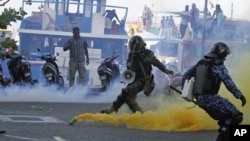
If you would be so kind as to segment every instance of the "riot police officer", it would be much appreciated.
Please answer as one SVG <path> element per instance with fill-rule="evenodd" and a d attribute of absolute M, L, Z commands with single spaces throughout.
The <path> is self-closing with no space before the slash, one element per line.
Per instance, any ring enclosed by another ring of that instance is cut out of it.
<path fill-rule="evenodd" d="M 138 112 L 136 111 L 142 112 L 142 110 L 136 101 L 136 97 L 139 92 L 144 91 L 144 94 L 148 96 L 150 95 L 154 88 L 154 77 L 152 73 L 152 65 L 153 65 L 159 68 L 159 69 L 167 74 L 173 74 L 173 71 L 166 68 L 164 64 L 163 64 L 159 61 L 151 50 L 145 48 L 146 44 L 142 38 L 142 37 L 136 35 L 131 37 L 129 41 L 129 46 L 130 52 L 128 56 L 127 63 L 127 69 L 133 71 L 135 74 L 135 78 L 133 82 L 128 84 L 125 88 L 123 88 L 120 94 L 117 98 L 113 103 L 111 107 L 103 110 L 100 112 L 103 113 L 109 114 L 113 112 L 117 112 L 120 107 L 125 103 L 127 104 L 130 109 L 133 113 Z"/>
<path fill-rule="evenodd" d="M 213 119 L 218 121 L 219 129 L 219 133 L 217 137 L 216 141 L 229 141 L 229 125 L 237 125 L 241 123 L 243 119 L 243 113 L 238 110 L 229 100 L 218 95 L 220 87 L 222 81 L 226 87 L 236 98 L 241 100 L 243 107 L 246 103 L 246 98 L 237 87 L 232 79 L 229 74 L 224 62 L 226 58 L 230 53 L 230 49 L 225 43 L 221 42 L 217 42 L 212 46 L 211 51 L 207 54 L 195 65 L 185 72 L 183 77 L 182 84 L 182 88 L 186 79 L 190 79 L 192 77 L 196 78 L 195 79 L 193 93 L 195 98 L 196 104 L 207 112 Z"/>

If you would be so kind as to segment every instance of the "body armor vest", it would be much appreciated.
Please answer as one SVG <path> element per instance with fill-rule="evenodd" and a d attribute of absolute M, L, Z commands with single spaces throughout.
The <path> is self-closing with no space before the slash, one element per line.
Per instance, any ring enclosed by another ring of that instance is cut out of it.
<path fill-rule="evenodd" d="M 129 58 L 128 60 L 132 62 L 133 65 L 131 66 L 133 67 L 132 70 L 133 71 L 136 73 L 136 78 L 145 78 L 143 71 L 140 66 L 139 62 L 141 62 L 142 66 L 143 66 L 146 73 L 148 77 L 150 76 L 152 69 L 151 63 L 150 62 L 146 62 L 145 59 L 146 56 L 147 58 L 147 54 L 150 53 L 148 50 L 144 50 L 143 52 L 136 54 L 129 53 L 131 54 L 129 54 Z"/>
<path fill-rule="evenodd" d="M 212 70 L 212 65 L 213 65 L 211 61 L 202 60 L 198 62 L 196 69 L 195 81 L 194 88 L 194 94 L 217 94 L 219 90 L 221 82 L 221 80 L 220 80 L 213 75 Z"/>

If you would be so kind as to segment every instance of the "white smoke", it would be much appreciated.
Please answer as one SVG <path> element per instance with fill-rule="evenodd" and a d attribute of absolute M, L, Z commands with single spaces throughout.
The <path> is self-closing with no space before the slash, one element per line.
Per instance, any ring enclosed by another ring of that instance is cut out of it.
<path fill-rule="evenodd" d="M 107 90 L 106 92 L 96 93 L 95 94 L 91 93 L 87 87 L 77 86 L 71 87 L 73 88 L 62 89 L 58 90 L 56 87 L 50 86 L 46 86 L 46 87 L 41 84 L 38 84 L 34 86 L 27 87 L 23 87 L 12 85 L 8 87 L 4 88 L 0 88 L 0 101 L 11 102 L 67 102 L 88 103 L 106 103 L 111 102 L 115 100 L 118 94 L 120 94 L 121 89 L 123 85 L 124 84 L 116 83 Z"/>

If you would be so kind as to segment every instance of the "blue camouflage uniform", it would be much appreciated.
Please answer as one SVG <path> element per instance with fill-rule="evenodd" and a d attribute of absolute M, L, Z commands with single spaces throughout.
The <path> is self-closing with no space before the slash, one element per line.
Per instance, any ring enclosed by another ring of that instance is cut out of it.
<path fill-rule="evenodd" d="M 219 63 L 221 64 L 210 64 L 210 67 L 208 67 L 207 76 L 203 76 L 208 78 L 208 79 L 205 83 L 205 87 L 210 85 L 211 86 L 209 90 L 204 90 L 203 93 L 195 93 L 194 91 L 194 95 L 196 102 L 196 104 L 203 109 L 214 119 L 218 121 L 218 125 L 220 126 L 219 130 L 220 134 L 222 132 L 227 132 L 228 134 L 228 129 L 229 125 L 235 124 L 239 124 L 243 119 L 243 113 L 241 112 L 227 99 L 218 95 L 218 93 L 221 83 L 222 82 L 229 91 L 233 94 L 235 98 L 239 99 L 243 96 L 240 90 L 239 90 L 234 82 L 230 76 L 228 72 L 228 70 L 223 63 Z M 184 84 L 185 80 L 189 79 L 196 76 L 198 66 L 201 64 L 199 63 L 206 60 L 204 58 L 203 60 L 199 62 L 186 71 L 184 74 L 182 82 L 182 87 Z M 221 140 L 217 138 L 217 141 Z"/>

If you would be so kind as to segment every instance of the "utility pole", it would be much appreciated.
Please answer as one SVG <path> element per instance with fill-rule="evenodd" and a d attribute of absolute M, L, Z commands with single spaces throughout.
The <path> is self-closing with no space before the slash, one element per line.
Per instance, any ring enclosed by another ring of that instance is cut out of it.
<path fill-rule="evenodd" d="M 231 3 L 231 21 L 233 17 L 233 3 Z"/>
<path fill-rule="evenodd" d="M 208 0 L 205 0 L 204 10 L 204 14 L 203 19 L 204 19 L 203 24 L 203 29 L 202 42 L 201 55 L 205 54 L 204 53 L 205 44 L 206 36 L 205 38 L 206 34 L 206 27 L 207 17 L 208 7 L 207 9 Z"/>

